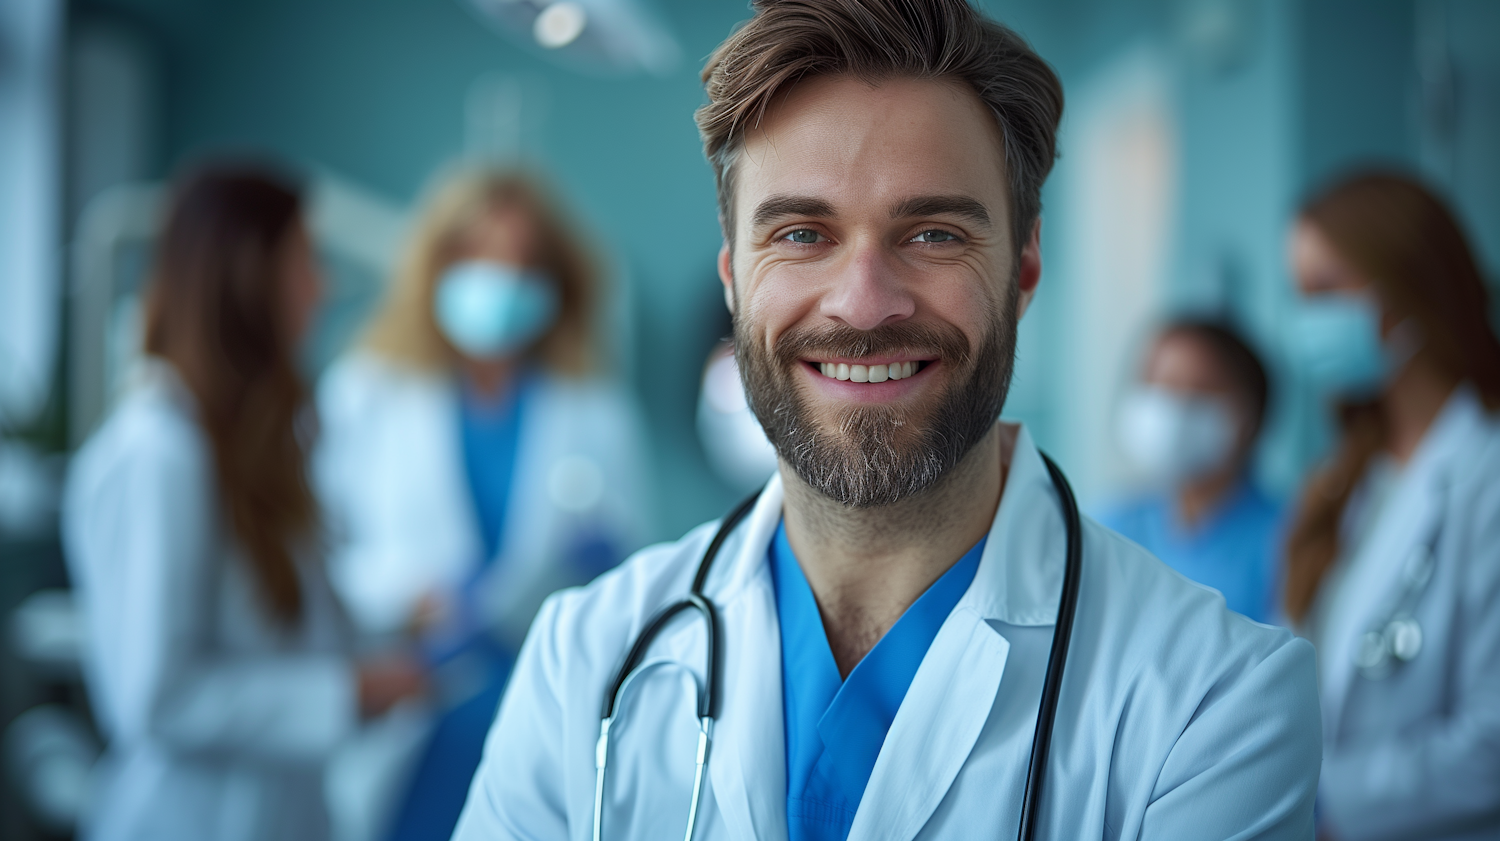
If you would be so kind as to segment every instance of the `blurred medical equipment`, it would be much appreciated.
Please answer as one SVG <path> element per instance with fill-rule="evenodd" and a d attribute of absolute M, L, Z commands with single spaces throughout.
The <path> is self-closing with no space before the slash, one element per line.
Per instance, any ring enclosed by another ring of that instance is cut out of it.
<path fill-rule="evenodd" d="M 596 779 L 593 812 L 593 840 L 602 841 L 603 810 L 609 751 L 609 735 L 626 690 L 634 677 L 643 671 L 671 661 L 655 660 L 642 662 L 653 641 L 677 614 L 690 609 L 698 613 L 706 629 L 704 680 L 697 687 L 697 714 L 700 726 L 685 841 L 692 841 L 705 771 L 709 758 L 714 720 L 718 716 L 720 685 L 717 672 L 722 658 L 722 630 L 714 604 L 702 591 L 715 560 L 726 539 L 750 512 L 761 495 L 756 493 L 742 502 L 725 517 L 701 558 L 687 597 L 662 607 L 642 628 L 611 682 L 604 700 L 596 752 Z M 1042 458 L 1061 505 L 1065 527 L 1065 569 L 1038 712 L 1017 835 L 1023 841 L 1034 839 L 1047 768 L 1047 761 L 1079 592 L 1082 558 L 1080 514 L 1071 488 L 1059 467 L 1043 453 Z"/>
<path fill-rule="evenodd" d="M 560 58 L 565 66 L 597 73 L 628 75 L 643 72 L 662 77 L 675 69 L 681 58 L 681 48 L 650 0 L 460 0 L 493 28 L 525 46 L 540 46 L 542 54 Z"/>
<path fill-rule="evenodd" d="M 704 370 L 699 395 L 696 418 L 699 440 L 709 464 L 719 478 L 737 492 L 746 493 L 762 486 L 777 468 L 777 455 L 748 404 L 731 345 L 726 342 L 715 347 Z"/>

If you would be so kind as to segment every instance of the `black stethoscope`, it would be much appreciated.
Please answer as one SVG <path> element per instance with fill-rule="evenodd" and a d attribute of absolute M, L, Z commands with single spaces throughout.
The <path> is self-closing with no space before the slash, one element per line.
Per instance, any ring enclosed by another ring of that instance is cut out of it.
<path fill-rule="evenodd" d="M 596 780 L 593 827 L 593 841 L 602 841 L 602 813 L 611 726 L 626 688 L 645 667 L 640 662 L 657 635 L 678 613 L 694 609 L 703 617 L 707 634 L 705 680 L 698 688 L 697 711 L 700 726 L 693 788 L 685 841 L 693 836 L 714 723 L 719 707 L 718 668 L 721 656 L 721 634 L 714 604 L 702 592 L 713 561 L 735 527 L 747 516 L 759 496 L 758 492 L 745 500 L 726 516 L 704 553 L 687 596 L 662 608 L 645 624 L 615 676 L 604 701 L 596 750 Z M 1045 769 L 1078 595 L 1081 566 L 1081 536 L 1080 515 L 1074 494 L 1062 471 L 1044 453 L 1042 457 L 1061 502 L 1066 528 L 1066 565 L 1055 630 L 1042 691 L 1017 836 L 1022 841 L 1030 841 L 1035 835 Z"/>

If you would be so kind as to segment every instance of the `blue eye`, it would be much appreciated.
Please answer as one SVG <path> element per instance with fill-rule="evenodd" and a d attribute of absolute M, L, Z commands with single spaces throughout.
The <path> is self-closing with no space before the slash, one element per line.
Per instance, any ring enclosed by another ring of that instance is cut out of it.
<path fill-rule="evenodd" d="M 809 229 L 798 229 L 787 234 L 783 239 L 798 244 L 815 244 L 821 239 L 821 235 L 816 231 Z"/>
<path fill-rule="evenodd" d="M 941 229 L 933 229 L 920 233 L 911 241 L 932 244 L 954 242 L 959 241 L 959 237 L 952 233 Z"/>

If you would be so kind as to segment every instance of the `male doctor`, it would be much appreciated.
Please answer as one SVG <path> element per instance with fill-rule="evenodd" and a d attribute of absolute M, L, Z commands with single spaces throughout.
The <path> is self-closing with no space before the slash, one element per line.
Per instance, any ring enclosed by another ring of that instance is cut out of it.
<path fill-rule="evenodd" d="M 720 709 L 696 798 L 697 686 L 705 679 L 706 622 L 685 610 L 654 639 L 613 716 L 598 833 L 604 838 L 681 838 L 695 803 L 697 840 L 1015 838 L 1064 571 L 1066 537 L 1062 501 L 1026 429 L 997 421 L 1010 382 L 1017 325 L 1040 282 L 1039 191 L 1052 163 L 1063 92 L 1051 69 L 1016 35 L 957 0 L 756 0 L 754 17 L 715 52 L 704 73 L 709 99 L 697 118 L 718 182 L 725 242 L 719 261 L 748 399 L 780 456 L 779 471 L 723 545 L 702 589 L 720 619 Z M 1038 820 L 1038 837 L 1054 839 L 1310 839 L 1321 749 L 1312 649 L 1303 641 L 1230 612 L 1219 594 L 1191 583 L 1121 537 L 1084 521 L 1080 589 Z M 596 763 L 601 710 L 619 666 L 652 614 L 686 594 L 717 525 L 706 524 L 676 543 L 649 548 L 587 587 L 556 594 L 540 612 L 522 652 L 455 836 L 456 840 L 595 838 Z"/>

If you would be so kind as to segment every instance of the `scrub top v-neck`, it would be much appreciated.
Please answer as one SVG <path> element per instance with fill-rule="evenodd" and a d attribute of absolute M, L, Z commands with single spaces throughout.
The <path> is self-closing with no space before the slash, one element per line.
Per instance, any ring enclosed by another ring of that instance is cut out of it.
<path fill-rule="evenodd" d="M 921 662 L 943 623 L 972 583 L 985 543 L 984 538 L 921 595 L 844 680 L 839 675 L 812 591 L 788 542 L 783 523 L 768 549 L 781 632 L 783 703 L 786 761 L 788 834 L 790 841 L 845 841 L 886 735 Z"/>

